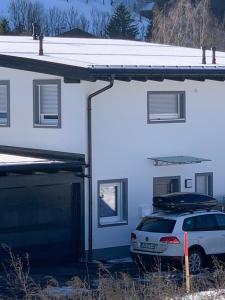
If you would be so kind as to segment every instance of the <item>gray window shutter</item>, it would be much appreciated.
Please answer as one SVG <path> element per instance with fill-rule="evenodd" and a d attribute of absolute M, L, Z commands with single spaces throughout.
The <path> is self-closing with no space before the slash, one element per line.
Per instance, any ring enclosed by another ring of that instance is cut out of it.
<path fill-rule="evenodd" d="M 58 86 L 54 84 L 50 85 L 41 85 L 40 88 L 40 112 L 41 114 L 50 115 L 58 115 Z"/>
<path fill-rule="evenodd" d="M 176 94 L 171 94 L 173 93 L 169 94 L 150 94 L 149 102 L 150 114 L 173 114 L 177 114 L 179 109 L 178 104 L 178 95 Z"/>
<path fill-rule="evenodd" d="M 7 113 L 7 85 L 0 85 L 0 113 Z"/>

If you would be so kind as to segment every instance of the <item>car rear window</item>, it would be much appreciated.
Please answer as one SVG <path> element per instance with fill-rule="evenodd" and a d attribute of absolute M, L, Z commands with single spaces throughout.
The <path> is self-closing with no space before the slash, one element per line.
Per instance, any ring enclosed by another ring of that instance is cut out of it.
<path fill-rule="evenodd" d="M 142 231 L 152 232 L 159 233 L 172 233 L 173 230 L 176 222 L 175 220 L 162 218 L 157 217 L 153 217 L 149 218 L 150 217 L 143 219 L 141 223 L 138 225 L 137 230 Z"/>

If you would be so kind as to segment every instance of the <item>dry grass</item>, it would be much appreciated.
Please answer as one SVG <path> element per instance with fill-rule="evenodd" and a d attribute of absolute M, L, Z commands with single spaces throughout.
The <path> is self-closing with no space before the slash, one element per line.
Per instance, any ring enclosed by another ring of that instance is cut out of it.
<path fill-rule="evenodd" d="M 99 264 L 99 274 L 96 288 L 91 288 L 89 283 L 83 281 L 77 277 L 71 278 L 66 287 L 60 289 L 57 281 L 49 277 L 44 286 L 41 286 L 34 281 L 30 275 L 29 256 L 24 261 L 19 257 L 14 255 L 10 249 L 8 249 L 10 259 L 8 263 L 3 265 L 4 273 L 4 281 L 6 289 L 1 291 L 0 299 L 51 300 L 62 300 L 66 299 L 85 300 L 137 300 L 139 299 L 144 300 L 183 299 L 196 299 L 192 296 L 188 297 L 185 291 L 185 282 L 180 280 L 179 284 L 174 280 L 175 276 L 172 274 L 157 272 L 145 272 L 141 277 L 134 279 L 125 273 L 111 274 L 103 265 Z M 214 271 L 206 273 L 200 276 L 195 276 L 191 277 L 191 293 L 207 290 L 225 289 L 225 264 L 214 259 Z M 218 295 L 204 295 L 197 299 L 211 299 L 209 300 L 220 299 Z"/>

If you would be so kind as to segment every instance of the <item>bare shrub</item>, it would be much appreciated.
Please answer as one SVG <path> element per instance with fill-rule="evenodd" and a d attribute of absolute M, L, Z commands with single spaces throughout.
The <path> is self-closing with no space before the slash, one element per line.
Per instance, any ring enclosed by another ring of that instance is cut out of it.
<path fill-rule="evenodd" d="M 93 9 L 92 9 L 91 13 L 92 27 L 92 31 L 95 36 L 100 37 L 105 37 L 106 35 L 106 27 L 109 21 L 110 15 L 107 13 L 102 13 Z"/>
<path fill-rule="evenodd" d="M 82 30 L 88 32 L 90 24 L 89 20 L 86 18 L 84 14 L 81 14 L 79 18 L 79 22 L 78 25 L 79 23 L 78 27 Z"/>
<path fill-rule="evenodd" d="M 5 274 L 4 279 L 8 296 L 14 299 L 22 298 L 23 299 L 30 299 L 35 296 L 42 295 L 41 289 L 33 280 L 30 275 L 30 269 L 29 258 L 28 254 L 24 259 L 14 254 L 13 254 L 12 250 L 6 245 L 1 245 L 5 253 L 7 253 L 9 258 L 8 262 L 3 263 L 3 269 Z"/>
<path fill-rule="evenodd" d="M 66 16 L 66 12 L 63 10 L 61 10 L 57 7 L 53 7 L 49 9 L 48 12 L 46 19 L 46 23 L 45 27 L 49 29 L 48 30 L 49 34 L 54 36 L 59 35 L 64 31 L 65 31 L 67 27 Z"/>
<path fill-rule="evenodd" d="M 61 290 L 58 281 L 51 277 L 46 278 L 46 283 L 41 287 L 30 277 L 30 269 L 29 258 L 27 255 L 24 259 L 14 255 L 10 248 L 4 245 L 4 250 L 8 252 L 9 262 L 3 264 L 5 275 L 5 281 L 7 288 L 7 295 L 0 295 L 1 299 L 51 300 L 55 299 L 60 300 L 68 299 L 79 300 L 119 300 L 137 300 L 141 299 L 145 300 L 149 299 L 154 300 L 168 299 L 175 300 L 183 299 L 190 300 L 196 299 L 196 293 L 200 291 L 206 291 L 210 290 L 211 292 L 207 293 L 207 299 L 212 300 L 219 299 L 217 295 L 224 295 L 225 279 L 225 265 L 217 260 L 214 260 L 214 266 L 213 270 L 205 272 L 197 276 L 191 276 L 191 290 L 190 294 L 186 294 L 185 288 L 184 275 L 178 283 L 176 272 L 162 272 L 160 264 L 156 272 L 144 272 L 140 277 L 132 278 L 129 274 L 123 273 L 111 273 L 103 264 L 99 264 L 99 274 L 97 280 L 97 287 L 92 288 L 90 283 L 83 280 L 76 276 L 71 278 Z M 204 294 L 198 294 L 198 299 L 206 299 Z M 183 273 L 177 273 L 180 275 Z"/>
<path fill-rule="evenodd" d="M 71 6 L 68 10 L 66 14 L 66 21 L 68 29 L 70 30 L 79 26 L 79 17 L 78 10 L 73 6 Z"/>
<path fill-rule="evenodd" d="M 44 14 L 44 8 L 42 4 L 38 1 L 20 0 L 11 0 L 9 7 L 9 17 L 15 31 L 22 33 L 31 33 L 32 31 L 32 23 L 35 22 L 37 23 L 39 27 L 41 27 L 43 22 Z"/>

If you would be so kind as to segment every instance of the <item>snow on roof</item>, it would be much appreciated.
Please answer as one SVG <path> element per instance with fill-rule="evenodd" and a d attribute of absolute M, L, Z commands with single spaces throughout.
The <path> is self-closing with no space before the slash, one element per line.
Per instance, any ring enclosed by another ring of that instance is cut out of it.
<path fill-rule="evenodd" d="M 52 160 L 42 158 L 38 158 L 23 156 L 8 154 L 4 154 L 0 153 L 0 167 L 1 165 L 10 164 L 21 164 L 38 163 L 48 163 L 54 161 L 55 163 L 55 160 L 50 161 Z M 57 162 L 59 162 L 58 160 Z"/>
<path fill-rule="evenodd" d="M 0 36 L 0 54 L 18 57 L 33 59 L 86 68 L 102 66 L 127 66 L 132 67 L 140 66 L 144 67 L 153 66 L 176 66 L 181 67 L 188 66 L 197 67 L 202 66 L 202 49 L 196 49 L 157 44 L 142 42 L 122 40 L 102 39 L 70 38 L 48 37 L 44 37 L 44 56 L 39 56 L 39 41 L 35 40 L 31 37 L 11 36 Z M 225 66 L 225 52 L 216 52 L 217 66 Z M 212 66 L 212 55 L 211 51 L 207 51 L 207 66 Z"/>

